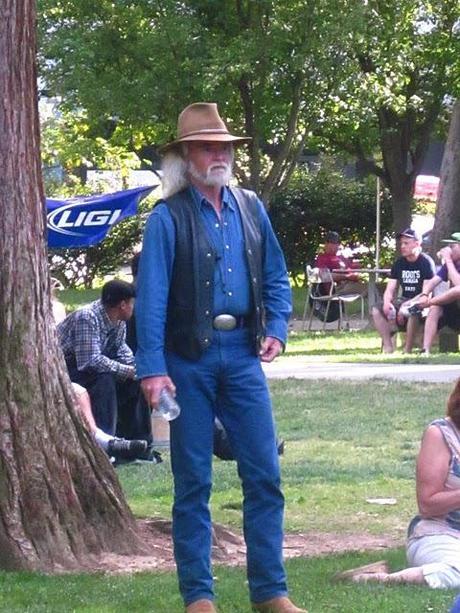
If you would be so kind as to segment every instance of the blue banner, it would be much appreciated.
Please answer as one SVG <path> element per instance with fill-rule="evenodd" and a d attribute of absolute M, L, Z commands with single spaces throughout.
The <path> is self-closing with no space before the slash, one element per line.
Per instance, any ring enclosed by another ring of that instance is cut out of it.
<path fill-rule="evenodd" d="M 48 235 L 48 247 L 53 248 L 70 248 L 87 247 L 97 244 L 103 240 L 112 226 L 125 218 L 136 214 L 139 202 L 149 194 L 156 186 L 140 187 L 108 194 L 74 198 L 65 200 L 46 198 Z"/>

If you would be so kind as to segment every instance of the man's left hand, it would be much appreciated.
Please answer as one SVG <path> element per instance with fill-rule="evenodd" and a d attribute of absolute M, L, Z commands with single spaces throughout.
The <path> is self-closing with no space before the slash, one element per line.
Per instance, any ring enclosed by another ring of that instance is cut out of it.
<path fill-rule="evenodd" d="M 283 346 L 281 342 L 276 338 L 268 336 L 264 339 L 259 353 L 261 361 L 266 362 L 270 362 L 274 360 L 283 350 Z"/>

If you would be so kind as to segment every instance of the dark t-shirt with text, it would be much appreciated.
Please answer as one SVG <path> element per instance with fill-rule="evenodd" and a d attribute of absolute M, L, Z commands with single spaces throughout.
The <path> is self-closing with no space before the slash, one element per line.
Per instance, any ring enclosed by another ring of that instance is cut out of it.
<path fill-rule="evenodd" d="M 410 299 L 422 292 L 423 282 L 432 278 L 435 273 L 435 266 L 433 260 L 428 255 L 421 253 L 417 259 L 412 263 L 403 257 L 398 258 L 393 264 L 390 275 L 390 279 L 396 279 L 401 287 L 402 296 L 407 299 Z"/>

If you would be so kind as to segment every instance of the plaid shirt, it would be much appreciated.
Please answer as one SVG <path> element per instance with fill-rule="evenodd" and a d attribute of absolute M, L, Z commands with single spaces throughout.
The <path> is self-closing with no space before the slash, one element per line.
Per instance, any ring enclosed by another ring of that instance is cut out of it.
<path fill-rule="evenodd" d="M 100 300 L 98 300 L 85 307 L 77 310 L 65 318 L 57 327 L 58 337 L 66 360 L 75 360 L 79 371 L 90 370 L 97 372 L 111 372 L 123 379 L 133 375 L 134 369 L 134 355 L 126 343 L 126 323 L 122 321 L 114 323 L 110 320 Z"/>

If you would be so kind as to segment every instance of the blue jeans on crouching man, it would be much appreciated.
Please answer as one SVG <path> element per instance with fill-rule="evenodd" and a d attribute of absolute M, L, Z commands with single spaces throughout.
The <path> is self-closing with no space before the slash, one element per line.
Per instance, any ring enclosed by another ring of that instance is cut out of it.
<path fill-rule="evenodd" d="M 208 507 L 212 478 L 213 424 L 215 415 L 220 419 L 227 431 L 237 462 L 239 475 L 242 482 L 244 534 L 247 547 L 247 571 L 251 601 L 259 602 L 287 594 L 286 579 L 282 559 L 284 497 L 280 489 L 280 474 L 274 424 L 269 393 L 259 359 L 254 353 L 247 328 L 230 331 L 215 331 L 212 344 L 198 361 L 190 361 L 169 352 L 166 357 L 169 375 L 176 386 L 181 415 L 171 423 L 171 457 L 175 488 L 173 512 L 173 535 L 180 590 L 186 604 L 202 598 L 213 599 L 213 586 L 210 557 L 212 540 L 210 511 Z"/>
<path fill-rule="evenodd" d="M 140 382 L 132 379 L 120 380 L 111 372 L 78 371 L 75 361 L 68 360 L 66 363 L 70 379 L 86 388 L 90 397 L 92 412 L 97 426 L 107 434 L 115 435 L 130 439 L 141 439 L 152 443 L 151 412 L 140 390 Z"/>

